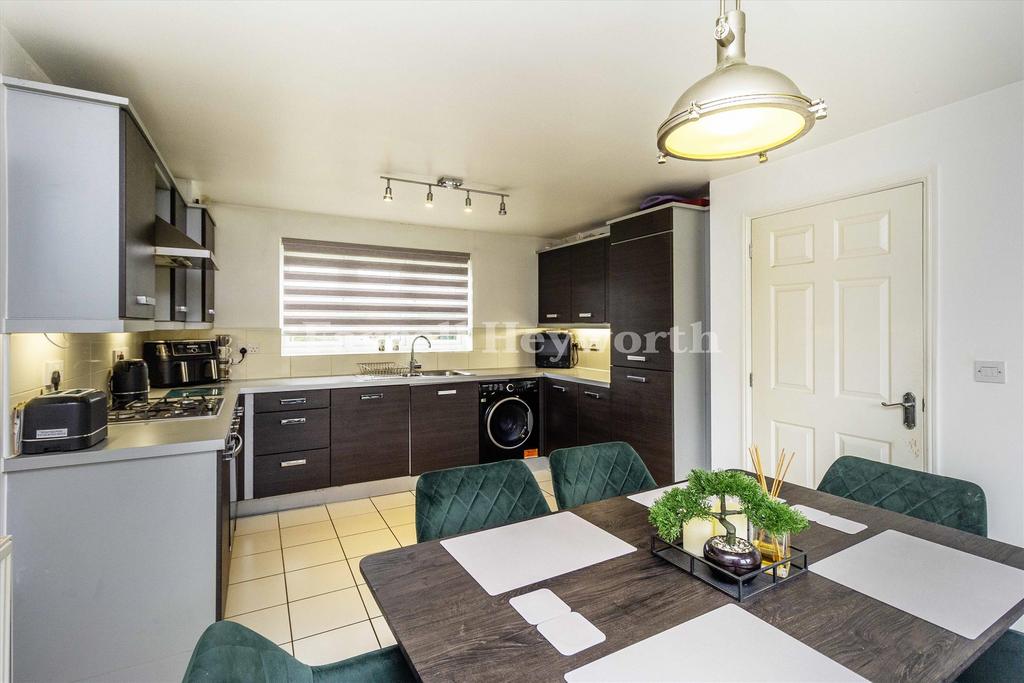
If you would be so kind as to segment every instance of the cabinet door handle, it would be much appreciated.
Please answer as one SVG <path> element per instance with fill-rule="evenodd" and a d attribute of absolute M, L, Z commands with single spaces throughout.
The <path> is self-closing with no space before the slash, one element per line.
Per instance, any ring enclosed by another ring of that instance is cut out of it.
<path fill-rule="evenodd" d="M 304 396 L 299 398 L 287 398 L 279 400 L 280 405 L 298 405 L 304 404 L 308 401 Z"/>
<path fill-rule="evenodd" d="M 368 400 L 383 399 L 383 393 L 373 393 L 371 394 L 361 394 L 361 400 Z"/>
<path fill-rule="evenodd" d="M 306 417 L 299 417 L 297 418 L 293 418 L 281 419 L 280 422 L 281 425 L 285 425 L 302 424 L 306 423 Z"/>
<path fill-rule="evenodd" d="M 566 387 L 558 385 L 552 385 L 552 388 L 557 391 L 561 392 L 565 392 L 567 391 Z"/>
<path fill-rule="evenodd" d="M 580 318 L 590 318 L 592 317 L 592 313 L 587 312 L 589 313 L 579 313 L 578 316 Z"/>
<path fill-rule="evenodd" d="M 211 316 L 215 315 L 215 309 L 211 309 L 213 308 L 207 310 L 208 315 L 212 315 Z"/>
<path fill-rule="evenodd" d="M 137 295 L 135 298 L 136 304 L 141 305 L 154 306 L 156 305 L 156 301 L 154 297 L 147 296 L 143 295 Z"/>
<path fill-rule="evenodd" d="M 642 383 L 647 383 L 647 378 L 639 376 L 627 375 L 626 378 L 629 381 L 637 382 Z"/>
<path fill-rule="evenodd" d="M 594 399 L 601 399 L 600 394 L 590 391 L 585 391 L 583 392 L 584 396 L 590 397 Z"/>
<path fill-rule="evenodd" d="M 646 362 L 646 358 L 644 356 L 636 355 L 627 355 L 626 358 L 629 361 L 642 362 Z"/>
<path fill-rule="evenodd" d="M 549 313 L 544 316 L 547 319 L 553 319 L 558 318 L 558 314 L 554 313 Z"/>
<path fill-rule="evenodd" d="M 282 468 L 306 465 L 308 461 L 305 459 L 299 459 L 295 460 L 283 461 L 280 463 L 280 467 Z"/>
<path fill-rule="evenodd" d="M 440 390 L 436 392 L 438 396 L 447 395 L 455 395 L 457 392 L 457 390 L 453 389 L 449 390 Z"/>
<path fill-rule="evenodd" d="M 183 312 L 181 313 L 187 312 L 187 306 L 178 306 L 175 308 L 176 312 Z"/>

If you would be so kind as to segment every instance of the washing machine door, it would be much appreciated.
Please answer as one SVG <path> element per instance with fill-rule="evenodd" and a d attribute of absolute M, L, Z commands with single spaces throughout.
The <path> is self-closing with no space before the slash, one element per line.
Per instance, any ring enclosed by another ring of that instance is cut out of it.
<path fill-rule="evenodd" d="M 510 396 L 500 400 L 488 408 L 485 415 L 486 431 L 488 437 L 492 443 L 500 448 L 510 450 L 515 449 L 523 445 L 533 432 L 534 424 L 534 415 L 529 405 L 519 397 Z"/>

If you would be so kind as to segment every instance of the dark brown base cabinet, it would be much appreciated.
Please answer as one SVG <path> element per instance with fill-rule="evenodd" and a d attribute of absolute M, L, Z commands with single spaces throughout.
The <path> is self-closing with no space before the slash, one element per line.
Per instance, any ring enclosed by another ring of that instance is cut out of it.
<path fill-rule="evenodd" d="M 417 475 L 430 471 L 479 463 L 479 389 L 476 383 L 468 382 L 436 385 L 416 386 L 410 387 L 411 401 L 411 475 Z"/>
<path fill-rule="evenodd" d="M 254 497 L 258 498 L 325 488 L 330 485 L 330 471 L 331 461 L 329 448 L 313 449 L 258 456 L 254 457 L 254 470 L 253 475 Z"/>
<path fill-rule="evenodd" d="M 585 445 L 613 441 L 612 420 L 611 391 L 607 388 L 581 384 L 578 388 L 579 394 L 579 416 L 578 445 Z"/>
<path fill-rule="evenodd" d="M 330 394 L 328 390 L 256 394 L 254 398 L 253 435 L 253 494 L 255 498 L 292 493 L 328 487 L 331 481 L 330 435 L 331 429 Z"/>
<path fill-rule="evenodd" d="M 666 485 L 674 482 L 673 429 L 673 373 L 667 372 L 614 367 L 612 371 L 612 419 L 614 440 L 627 442 L 636 450 L 659 485 Z"/>
<path fill-rule="evenodd" d="M 388 386 L 332 390 L 331 395 L 331 485 L 336 486 L 410 475 L 409 447 L 410 391 L 409 386 Z"/>
<path fill-rule="evenodd" d="M 578 445 L 579 399 L 577 383 L 568 381 L 561 381 L 544 378 L 543 383 L 543 454 L 547 455 L 556 450 Z"/>

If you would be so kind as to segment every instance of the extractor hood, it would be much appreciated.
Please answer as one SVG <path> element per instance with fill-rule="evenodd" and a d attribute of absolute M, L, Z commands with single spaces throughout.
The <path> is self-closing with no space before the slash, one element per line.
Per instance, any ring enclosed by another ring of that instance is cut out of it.
<path fill-rule="evenodd" d="M 177 268 L 205 270 L 218 270 L 213 252 L 188 236 L 177 228 L 161 218 L 156 216 L 155 233 L 155 245 L 153 251 L 156 266 Z"/>

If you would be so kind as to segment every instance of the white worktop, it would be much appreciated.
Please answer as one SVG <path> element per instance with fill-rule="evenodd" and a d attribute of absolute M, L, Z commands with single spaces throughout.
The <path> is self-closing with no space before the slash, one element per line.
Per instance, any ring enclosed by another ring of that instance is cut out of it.
<path fill-rule="evenodd" d="M 225 391 L 223 404 L 218 415 L 210 417 L 184 418 L 124 424 L 109 424 L 107 439 L 92 448 L 76 451 L 35 455 L 21 455 L 3 460 L 3 471 L 10 473 L 22 471 L 218 451 L 224 448 L 225 440 L 230 428 L 232 409 L 239 394 L 396 385 L 420 385 L 496 381 L 509 379 L 548 377 L 608 388 L 610 384 L 610 372 L 583 368 L 565 369 L 542 369 L 528 367 L 469 370 L 471 375 L 445 377 L 375 378 L 353 375 L 295 378 L 260 379 L 228 381 L 220 385 Z"/>

